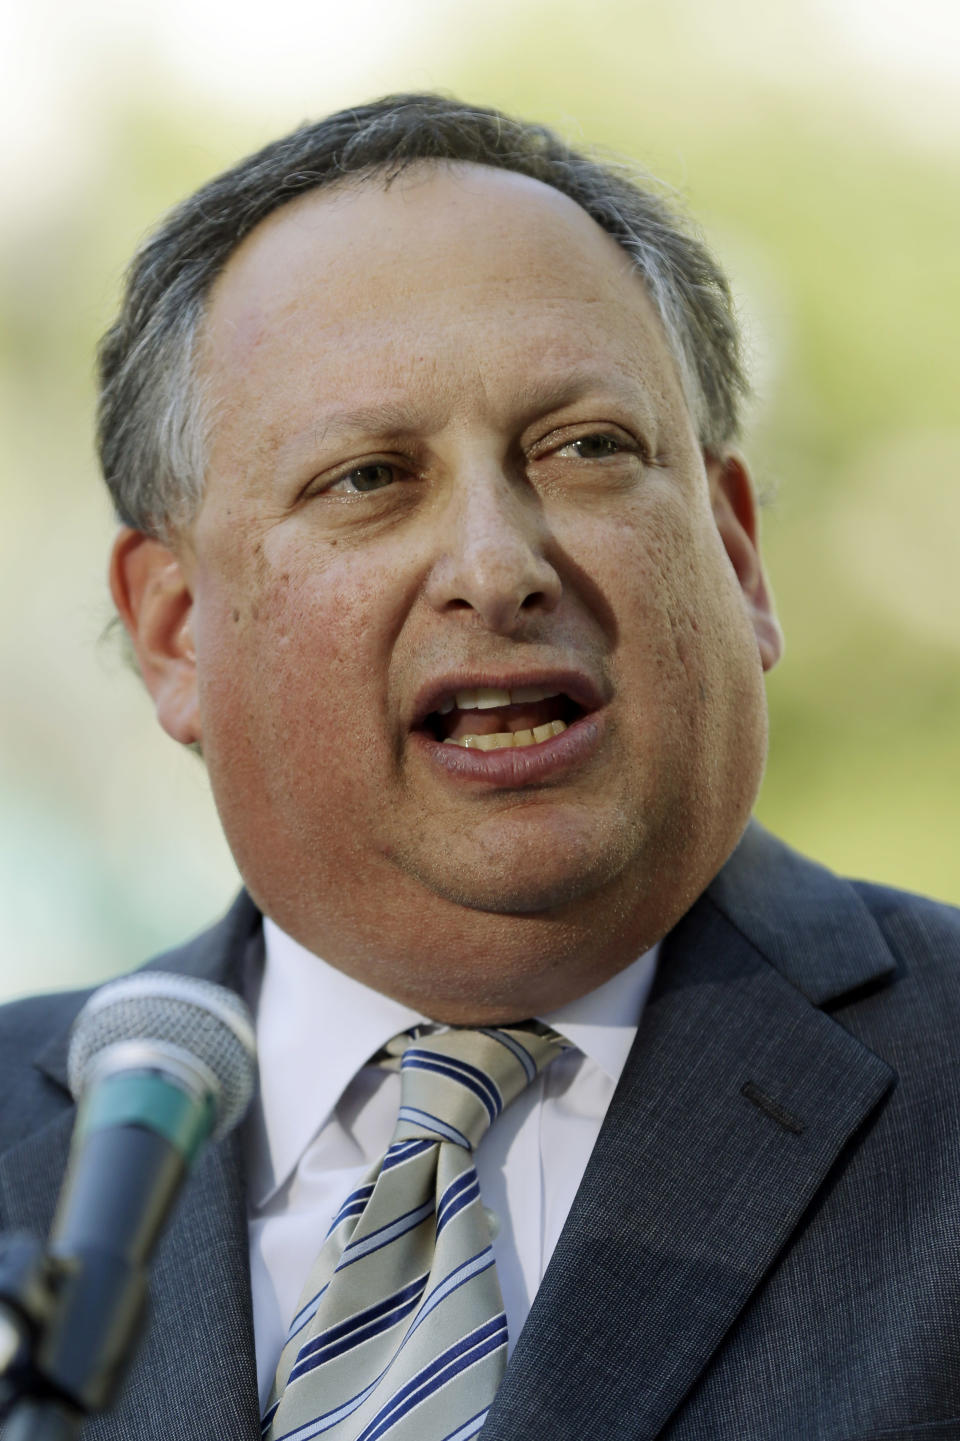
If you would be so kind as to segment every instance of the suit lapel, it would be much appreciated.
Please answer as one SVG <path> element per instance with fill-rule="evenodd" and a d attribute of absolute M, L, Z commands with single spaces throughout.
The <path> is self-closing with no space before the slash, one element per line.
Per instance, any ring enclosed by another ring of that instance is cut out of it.
<path fill-rule="evenodd" d="M 547 1433 L 561 1441 L 587 1435 L 639 1441 L 662 1431 L 785 1246 L 838 1158 L 894 1081 L 890 1068 L 814 1005 L 809 996 L 825 1001 L 834 992 L 874 982 L 890 971 L 892 959 L 851 889 L 830 878 L 832 917 L 845 938 L 842 961 L 832 934 L 815 948 L 783 942 L 796 908 L 800 861 L 753 831 L 714 894 L 701 899 L 665 943 L 656 986 L 579 1191 L 486 1425 L 484 1441 Z M 762 892 L 763 904 L 736 923 L 720 906 L 733 910 L 746 864 L 753 872 L 750 896 Z M 783 975 L 738 924 L 743 919 L 754 933 L 776 935 Z"/>
<path fill-rule="evenodd" d="M 89 1422 L 82 1433 L 90 1441 L 167 1441 L 172 1434 L 258 1439 L 260 1433 L 250 1294 L 247 1227 L 241 1137 L 236 1133 L 218 1145 L 207 1148 L 186 1183 L 152 1265 L 146 1330 L 116 1405 L 105 1415 Z M 62 1115 L 9 1151 L 0 1159 L 0 1206 L 3 1227 L 47 1234 L 66 1164 L 75 1107 L 64 1094 Z M 200 975 L 240 990 L 242 968 L 257 962 L 259 916 L 244 895 L 221 924 L 182 950 L 159 958 L 150 968 Z M 65 1089 L 66 1035 L 58 1036 L 37 1060 L 42 1070 Z"/>

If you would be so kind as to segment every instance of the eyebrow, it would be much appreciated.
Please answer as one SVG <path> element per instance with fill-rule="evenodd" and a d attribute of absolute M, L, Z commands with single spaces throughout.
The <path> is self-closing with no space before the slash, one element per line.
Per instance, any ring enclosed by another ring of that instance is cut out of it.
<path fill-rule="evenodd" d="M 329 435 L 333 438 L 357 432 L 374 435 L 400 434 L 419 429 L 421 420 L 415 408 L 407 402 L 382 401 L 359 407 L 345 407 L 334 410 L 317 419 L 310 433 L 321 441 Z"/>
<path fill-rule="evenodd" d="M 324 445 L 344 437 L 361 434 L 376 438 L 407 435 L 424 429 L 424 411 L 409 401 L 384 399 L 367 405 L 338 407 L 319 417 L 311 427 L 290 438 L 284 447 L 298 448 L 305 443 Z M 522 396 L 522 410 L 529 419 L 571 405 L 593 393 L 604 392 L 622 404 L 648 408 L 651 399 L 639 379 L 610 369 L 583 368 L 561 375 L 535 378 L 524 390 Z"/>

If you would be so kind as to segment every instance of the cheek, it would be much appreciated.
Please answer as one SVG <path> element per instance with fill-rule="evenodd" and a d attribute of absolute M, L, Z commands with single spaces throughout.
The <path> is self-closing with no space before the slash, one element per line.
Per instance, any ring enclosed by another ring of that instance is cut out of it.
<path fill-rule="evenodd" d="M 711 520 L 692 524 L 689 515 L 664 507 L 635 534 L 635 542 L 616 568 L 620 581 L 618 606 L 620 666 L 637 694 L 636 718 L 640 727 L 656 729 L 662 754 L 686 747 L 689 754 L 700 755 L 708 771 L 722 767 L 743 723 L 751 723 L 758 702 L 763 707 L 761 673 L 754 637 L 740 588 Z"/>
<path fill-rule="evenodd" d="M 303 764 L 322 765 L 325 757 L 339 762 L 351 746 L 363 748 L 363 729 L 357 722 L 376 703 L 378 632 L 371 613 L 377 591 L 371 577 L 360 575 L 352 563 L 309 564 L 294 554 L 277 559 L 261 552 L 252 555 L 248 564 L 200 595 L 196 636 L 205 750 L 213 746 L 230 753 L 232 764 L 242 760 L 247 775 L 253 767 L 279 774 L 288 766 L 302 771 Z"/>
<path fill-rule="evenodd" d="M 383 725 L 376 723 L 383 682 L 362 612 L 351 603 L 364 599 L 333 574 L 305 578 L 292 566 L 258 587 L 244 587 L 245 605 L 224 604 L 198 646 L 202 690 L 203 750 L 220 817 L 242 874 L 255 894 L 278 896 L 286 886 L 303 889 L 369 860 L 363 844 L 391 780 L 392 755 L 382 746 Z"/>
<path fill-rule="evenodd" d="M 746 822 L 761 781 L 767 745 L 766 700 L 759 654 L 742 591 L 718 536 L 708 535 L 692 554 L 694 563 L 671 611 L 672 643 L 686 678 L 692 748 L 699 761 L 695 771 L 698 802 L 719 814 L 732 816 L 734 830 Z"/>

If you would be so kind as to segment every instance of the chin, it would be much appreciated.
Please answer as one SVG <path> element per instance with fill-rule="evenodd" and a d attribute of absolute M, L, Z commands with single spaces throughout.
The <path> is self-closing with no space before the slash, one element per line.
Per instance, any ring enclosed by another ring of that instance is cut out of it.
<path fill-rule="evenodd" d="M 637 838 L 618 835 L 601 838 L 566 828 L 533 837 L 499 837 L 495 845 L 475 837 L 468 844 L 451 844 L 439 862 L 433 857 L 408 854 L 394 857 L 404 870 L 432 893 L 467 910 L 518 916 L 560 912 L 608 889 L 627 873 L 637 874 Z"/>
<path fill-rule="evenodd" d="M 597 888 L 582 873 L 577 877 L 538 878 L 527 881 L 511 876 L 509 883 L 505 878 L 491 879 L 472 875 L 460 884 L 451 884 L 449 876 L 429 881 L 425 876 L 418 877 L 440 897 L 467 910 L 505 915 L 530 916 L 561 910 L 587 896 Z"/>

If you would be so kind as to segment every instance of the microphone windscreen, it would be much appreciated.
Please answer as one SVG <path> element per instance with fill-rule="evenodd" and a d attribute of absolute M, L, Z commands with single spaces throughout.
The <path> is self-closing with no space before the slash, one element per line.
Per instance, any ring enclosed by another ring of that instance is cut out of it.
<path fill-rule="evenodd" d="M 92 995 L 75 1020 L 68 1058 L 68 1080 L 73 1097 L 79 1101 L 97 1060 L 107 1048 L 131 1041 L 158 1042 L 157 1067 L 162 1070 L 164 1044 L 187 1053 L 209 1069 L 220 1086 L 215 1136 L 222 1137 L 238 1122 L 249 1104 L 255 1082 L 255 1032 L 248 1008 L 235 993 L 207 981 L 168 973 L 145 971 L 107 983 Z"/>

